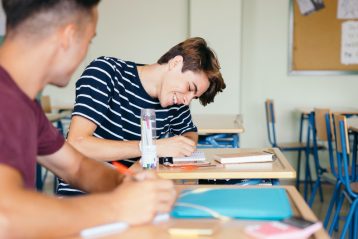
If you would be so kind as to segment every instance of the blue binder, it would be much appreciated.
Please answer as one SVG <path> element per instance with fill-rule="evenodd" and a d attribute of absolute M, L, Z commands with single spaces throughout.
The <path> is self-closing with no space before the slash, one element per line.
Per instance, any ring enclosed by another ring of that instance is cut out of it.
<path fill-rule="evenodd" d="M 285 189 L 279 188 L 224 188 L 217 189 L 210 188 L 204 189 L 185 190 L 180 194 L 170 215 L 175 218 L 208 218 L 231 219 L 243 219 L 266 220 L 281 220 L 292 216 L 292 212 L 289 200 Z"/>

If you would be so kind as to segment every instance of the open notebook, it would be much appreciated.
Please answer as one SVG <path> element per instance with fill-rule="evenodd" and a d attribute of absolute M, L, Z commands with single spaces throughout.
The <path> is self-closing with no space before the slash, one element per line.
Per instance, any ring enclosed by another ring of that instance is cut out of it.
<path fill-rule="evenodd" d="M 235 218 L 246 219 L 269 220 L 279 220 L 290 217 L 292 214 L 290 203 L 285 189 L 279 188 L 222 188 L 218 189 L 208 188 L 199 188 L 201 189 L 188 190 L 184 190 L 179 196 L 171 213 L 171 216 L 177 218 L 207 218 L 230 219 Z"/>
<path fill-rule="evenodd" d="M 204 152 L 200 151 L 195 151 L 192 155 L 188 156 L 180 157 L 163 157 L 159 158 L 159 162 L 162 164 L 171 164 L 184 162 L 191 163 L 201 162 L 205 162 L 206 160 Z"/>

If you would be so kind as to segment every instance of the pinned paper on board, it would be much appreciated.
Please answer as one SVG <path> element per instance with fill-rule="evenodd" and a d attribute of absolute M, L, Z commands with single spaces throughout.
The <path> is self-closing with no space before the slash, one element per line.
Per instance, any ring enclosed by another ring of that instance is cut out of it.
<path fill-rule="evenodd" d="M 324 6 L 323 0 L 297 0 L 297 3 L 299 7 L 300 13 L 303 15 L 308 15 L 325 7 Z"/>
<path fill-rule="evenodd" d="M 358 64 L 358 21 L 347 21 L 342 24 L 341 51 L 341 63 L 346 65 L 351 64 Z"/>
<path fill-rule="evenodd" d="M 339 0 L 338 3 L 337 14 L 337 18 L 340 19 L 353 19 L 358 18 L 358 0 Z"/>
<path fill-rule="evenodd" d="M 0 43 L 1 43 L 5 34 L 6 30 L 6 16 L 3 9 L 2 5 L 0 5 Z"/>

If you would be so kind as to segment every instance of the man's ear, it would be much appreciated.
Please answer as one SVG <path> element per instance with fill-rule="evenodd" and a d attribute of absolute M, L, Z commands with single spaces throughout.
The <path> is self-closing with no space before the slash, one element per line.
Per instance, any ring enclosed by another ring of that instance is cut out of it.
<path fill-rule="evenodd" d="M 183 57 L 179 55 L 175 56 L 174 58 L 170 59 L 168 63 L 169 69 L 170 70 L 171 70 L 179 66 L 180 66 L 180 70 L 181 70 L 183 61 Z"/>
<path fill-rule="evenodd" d="M 71 23 L 72 24 L 67 24 L 62 27 L 59 29 L 60 45 L 64 50 L 67 50 L 73 43 L 75 39 L 76 33 L 76 28 L 75 24 Z"/>

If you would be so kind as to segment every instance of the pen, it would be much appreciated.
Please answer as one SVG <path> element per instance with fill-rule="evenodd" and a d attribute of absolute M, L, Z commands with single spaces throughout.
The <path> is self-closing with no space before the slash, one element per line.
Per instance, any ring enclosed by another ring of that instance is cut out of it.
<path fill-rule="evenodd" d="M 128 224 L 124 222 L 115 222 L 117 223 L 106 224 L 90 228 L 85 229 L 80 232 L 80 236 L 83 238 L 96 238 L 111 234 L 122 232 L 128 228 Z"/>
<path fill-rule="evenodd" d="M 265 150 L 262 151 L 265 153 L 267 153 L 272 155 L 273 160 L 277 159 L 277 157 L 275 153 Z"/>
<path fill-rule="evenodd" d="M 134 176 L 133 170 L 132 172 L 128 167 L 127 167 L 121 163 L 117 162 L 112 162 L 113 166 L 115 167 L 118 172 L 124 175 L 130 176 Z"/>

